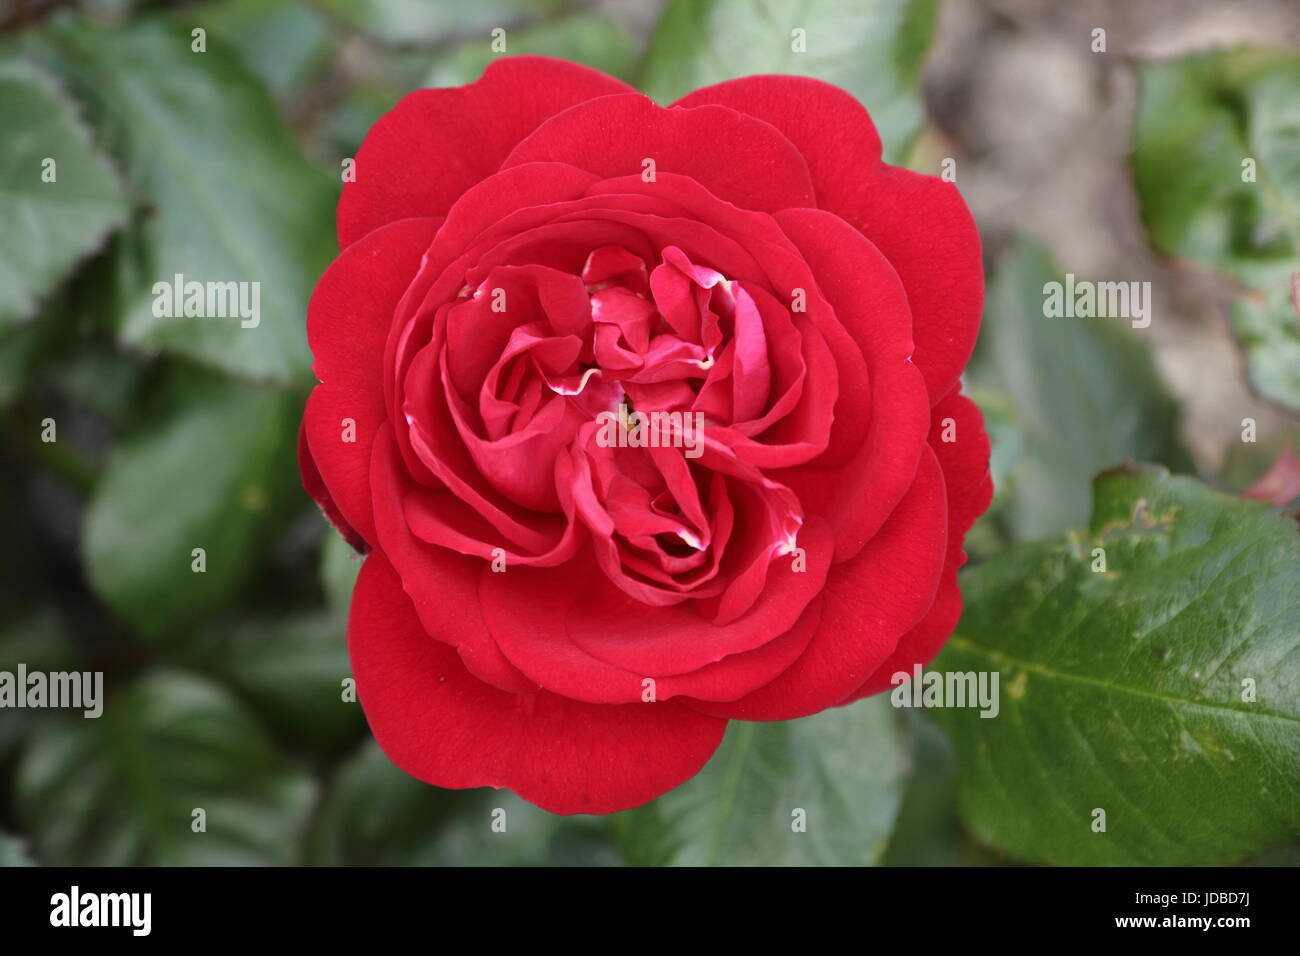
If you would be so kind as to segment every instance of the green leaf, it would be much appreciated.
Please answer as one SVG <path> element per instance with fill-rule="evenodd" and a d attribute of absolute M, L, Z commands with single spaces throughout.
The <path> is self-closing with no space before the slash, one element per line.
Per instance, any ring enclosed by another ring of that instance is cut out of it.
<path fill-rule="evenodd" d="M 6 225 L 0 232 L 0 329 L 17 320 L 33 318 L 39 300 L 68 275 L 77 262 L 102 247 L 108 234 L 126 221 L 130 209 L 117 177 L 102 153 L 97 149 L 74 107 L 45 72 L 23 61 L 0 60 L 0 113 L 4 118 L 5 133 L 0 140 L 0 219 Z"/>
<path fill-rule="evenodd" d="M 80 406 L 115 424 L 124 424 L 134 419 L 136 391 L 142 377 L 141 366 L 115 350 L 101 347 L 96 343 L 80 342 L 71 353 L 56 358 L 49 364 L 48 379 L 61 392 Z"/>
<path fill-rule="evenodd" d="M 15 673 L 21 663 L 31 673 L 79 670 L 78 656 L 54 608 L 48 605 L 38 605 L 31 609 L 13 607 L 7 599 L 0 611 L 5 623 L 0 629 L 0 671 Z M 0 722 L 0 764 L 6 761 L 34 736 L 39 729 L 57 718 L 59 712 L 49 708 L 25 708 L 21 709 L 6 709 Z"/>
<path fill-rule="evenodd" d="M 340 621 L 347 622 L 352 594 L 362 563 L 362 557 L 331 527 L 326 527 L 322 543 L 320 573 L 328 604 L 332 611 Z"/>
<path fill-rule="evenodd" d="M 937 0 L 876 0 L 867 6 L 856 0 L 762 0 L 671 0 L 653 37 L 640 88 L 664 105 L 700 87 L 751 74 L 779 73 L 811 76 L 839 86 L 856 97 L 870 113 L 883 141 L 885 161 L 898 163 L 906 153 L 908 143 L 924 121 L 918 86 L 920 64 L 933 36 Z M 803 30 L 807 49 L 796 53 L 794 30 Z"/>
<path fill-rule="evenodd" d="M 426 0 L 318 0 L 318 5 L 344 23 L 383 42 L 396 44 L 441 43 L 451 37 L 462 40 L 481 34 L 483 46 L 489 46 L 489 30 L 499 27 L 507 30 L 507 52 L 514 53 L 509 47 L 509 40 L 517 23 L 553 12 L 567 5 L 565 0 L 479 0 L 469 5 L 431 3 Z"/>
<path fill-rule="evenodd" d="M 915 713 L 905 711 L 915 767 L 905 791 L 882 864 L 892 866 L 949 866 L 960 864 L 964 846 L 957 808 L 957 787 L 955 763 L 950 742 L 938 728 Z"/>
<path fill-rule="evenodd" d="M 345 619 L 323 611 L 253 618 L 220 619 L 199 629 L 196 633 L 168 647 L 168 659 L 219 680 L 250 705 L 262 721 L 286 742 L 298 747 L 326 747 L 353 742 L 366 727 L 358 702 L 344 699 L 343 681 L 352 675 L 346 646 Z"/>
<path fill-rule="evenodd" d="M 53 340 L 55 329 L 52 323 L 45 323 L 38 320 L 20 325 L 0 334 L 0 409 L 13 403 L 26 387 L 37 359 L 46 349 L 48 343 Z"/>
<path fill-rule="evenodd" d="M 761 723 L 732 721 L 717 752 L 697 776 L 642 808 L 616 815 L 615 822 L 628 862 L 640 865 L 863 865 L 877 862 L 884 850 L 894 821 L 910 762 L 898 716 L 884 698 L 878 697 L 794 721 Z"/>
<path fill-rule="evenodd" d="M 1276 848 L 1248 861 L 1247 865 L 1254 866 L 1283 867 L 1300 867 L 1300 843 Z"/>
<path fill-rule="evenodd" d="M 308 83 L 313 73 L 326 65 L 331 51 L 330 29 L 325 17 L 310 4 L 294 0 L 220 0 L 202 8 L 192 16 L 195 26 L 205 27 L 213 35 L 220 37 L 229 48 L 238 52 L 249 69 L 257 75 L 278 98 L 286 98 L 298 92 Z"/>
<path fill-rule="evenodd" d="M 1251 379 L 1264 397 L 1300 411 L 1300 316 L 1292 299 L 1292 275 L 1300 271 L 1300 56 L 1288 53 L 1237 50 L 1143 65 L 1135 133 L 1134 171 L 1143 215 L 1154 243 L 1164 252 L 1228 274 L 1242 289 L 1232 311 L 1234 329 L 1245 350 Z M 1253 182 L 1242 163 L 1253 164 Z"/>
<path fill-rule="evenodd" d="M 305 316 L 310 290 L 334 251 L 333 207 L 337 194 L 328 177 L 305 161 L 262 87 L 216 37 L 208 37 L 207 52 L 191 52 L 189 26 L 142 22 L 113 31 L 91 29 L 75 21 L 51 34 L 52 51 L 96 111 L 131 186 L 150 203 L 150 212 L 115 248 L 112 286 L 105 304 L 121 342 L 143 351 L 163 350 L 239 376 L 282 383 L 309 382 L 310 357 L 305 338 Z M 255 318 L 155 316 L 156 283 L 173 284 L 179 274 L 185 283 L 249 283 L 259 299 Z"/>
<path fill-rule="evenodd" d="M 35 865 L 28 852 L 26 843 L 22 838 L 5 833 L 0 832 L 0 867 L 29 867 Z"/>
<path fill-rule="evenodd" d="M 635 45 L 626 28 L 612 20 L 594 16 L 577 16 L 512 32 L 507 39 L 508 55 L 539 55 L 559 57 L 586 65 L 623 79 L 630 79 L 636 59 Z M 504 55 L 493 53 L 487 42 L 473 42 L 464 45 L 439 62 L 426 78 L 425 85 L 432 87 L 458 86 L 477 80 L 489 64 Z"/>
<path fill-rule="evenodd" d="M 506 790 L 449 791 L 431 787 L 401 772 L 372 741 L 342 767 L 324 799 L 309 841 L 308 862 L 314 865 L 515 865 L 618 863 L 617 855 L 604 824 L 599 819 L 558 817 L 526 803 Z"/>
<path fill-rule="evenodd" d="M 1247 372 L 1261 396 L 1300 413 L 1300 308 L 1294 304 L 1292 289 L 1295 276 L 1300 276 L 1300 251 L 1293 262 L 1278 267 L 1243 270 L 1243 278 L 1253 291 L 1235 301 L 1230 314 L 1234 331 L 1246 354 Z"/>
<path fill-rule="evenodd" d="M 397 769 L 372 740 L 339 769 L 323 800 L 308 839 L 306 860 L 309 865 L 413 865 L 429 861 L 436 852 L 438 828 L 452 809 L 454 795 L 416 780 Z"/>
<path fill-rule="evenodd" d="M 106 602 L 150 637 L 195 619 L 225 600 L 256 566 L 257 554 L 253 547 L 271 531 L 283 510 L 276 506 L 292 489 L 294 440 L 300 404 L 281 393 L 190 373 L 169 390 L 161 414 L 144 414 L 141 425 L 114 448 L 85 517 L 83 553 L 93 587 Z M 197 548 L 203 548 L 206 571 L 194 571 Z"/>
<path fill-rule="evenodd" d="M 273 750 L 262 731 L 227 693 L 204 681 L 176 673 L 156 672 L 112 700 L 100 719 L 71 718 L 30 747 L 17 775 L 17 803 L 39 860 L 50 865 L 285 865 L 291 862 L 313 800 L 314 786 L 304 774 L 285 763 Z M 206 831 L 196 832 L 196 808 L 204 810 Z"/>
<path fill-rule="evenodd" d="M 885 852 L 879 863 L 884 866 L 1001 866 L 1014 864 L 1009 858 L 974 842 L 961 825 L 957 799 L 957 769 L 951 743 L 938 727 L 915 711 L 906 712 L 914 766 Z"/>
<path fill-rule="evenodd" d="M 1044 284 L 1062 279 L 1043 249 L 1023 242 L 1004 260 L 989 287 L 979 345 L 968 374 L 973 382 L 1009 398 L 1019 419 L 1023 452 L 1006 477 L 1014 489 L 998 519 L 1006 522 L 1015 540 L 1032 539 L 1080 525 L 1087 519 L 1089 503 L 1087 477 L 1104 468 L 1133 460 L 1157 462 L 1177 470 L 1190 470 L 1190 461 L 1178 437 L 1178 408 L 1164 389 L 1137 330 L 1120 318 L 1049 318 L 1044 315 Z"/>
<path fill-rule="evenodd" d="M 587 816 L 557 816 L 524 801 L 507 790 L 495 791 L 485 788 L 457 795 L 455 811 L 440 833 L 435 852 L 428 861 L 436 865 L 513 866 L 564 866 L 619 865 L 621 860 L 606 818 Z"/>
<path fill-rule="evenodd" d="M 962 575 L 966 612 L 933 671 L 999 673 L 1000 711 L 990 720 L 972 709 L 936 709 L 933 715 L 949 730 L 957 752 L 962 814 L 978 838 L 1025 860 L 1080 865 L 1228 864 L 1300 835 L 1300 617 L 1300 532 L 1293 521 L 1258 503 L 1232 498 L 1158 468 L 1105 472 L 1095 482 L 1093 519 L 1087 533 L 1021 546 Z M 1105 810 L 1105 833 L 1092 830 L 1096 809 Z M 1098 548 L 1104 549 L 1105 569 L 1096 564 Z"/>

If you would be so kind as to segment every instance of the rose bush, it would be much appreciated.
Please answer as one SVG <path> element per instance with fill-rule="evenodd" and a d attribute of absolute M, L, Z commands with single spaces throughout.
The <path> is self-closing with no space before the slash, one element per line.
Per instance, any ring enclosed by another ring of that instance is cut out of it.
<path fill-rule="evenodd" d="M 468 87 L 413 92 L 374 125 L 337 209 L 341 254 L 316 286 L 307 325 L 318 380 L 304 415 L 300 453 L 304 484 L 340 532 L 367 555 L 353 595 L 348 641 L 361 704 L 380 746 L 408 773 L 442 787 L 504 786 L 552 812 L 609 812 L 639 805 L 694 775 L 716 749 L 728 720 L 796 719 L 888 688 L 891 674 L 931 660 L 955 626 L 962 605 L 957 583 L 964 534 L 991 499 L 987 436 L 958 379 L 977 337 L 983 290 L 978 232 L 954 184 L 885 165 L 869 114 L 844 91 L 804 77 L 758 76 L 707 87 L 664 109 L 613 78 L 561 60 L 502 58 Z M 670 439 L 642 448 L 604 442 L 600 417 L 622 405 L 641 413 L 701 413 L 704 424 L 694 454 Z"/>

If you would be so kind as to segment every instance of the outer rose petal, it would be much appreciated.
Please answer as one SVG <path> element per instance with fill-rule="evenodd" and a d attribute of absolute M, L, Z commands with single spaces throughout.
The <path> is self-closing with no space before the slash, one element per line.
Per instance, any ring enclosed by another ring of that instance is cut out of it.
<path fill-rule="evenodd" d="M 867 111 L 853 96 L 834 86 L 815 79 L 784 75 L 760 75 L 736 79 L 701 88 L 674 102 L 673 107 L 694 108 L 709 104 L 721 105 L 764 120 L 783 132 L 804 156 L 818 197 L 818 207 L 833 211 L 856 194 L 859 186 L 881 162 L 882 142 Z"/>
<path fill-rule="evenodd" d="M 864 187 L 856 199 L 838 212 L 868 236 L 894 264 L 908 292 L 914 318 L 915 362 L 925 377 L 933 403 L 955 385 L 974 348 L 982 313 L 984 289 L 980 238 L 974 220 L 953 183 L 883 164 L 876 179 Z"/>
<path fill-rule="evenodd" d="M 892 675 L 901 671 L 911 676 L 915 664 L 928 665 L 957 627 L 962 607 L 962 596 L 958 585 L 957 570 L 966 560 L 963 548 L 964 537 L 976 518 L 986 510 L 992 497 L 992 483 L 988 470 L 990 448 L 979 408 L 955 389 L 934 407 L 929 443 L 943 469 L 948 503 L 948 554 L 938 596 L 927 615 L 902 637 L 894 651 L 845 703 L 891 688 Z M 954 441 L 944 442 L 950 420 Z"/>
<path fill-rule="evenodd" d="M 310 394 L 303 420 L 300 462 L 304 484 L 319 503 L 323 499 L 312 488 L 322 485 L 340 518 L 322 503 L 336 528 L 346 525 L 367 542 L 375 542 L 369 475 L 371 448 L 378 428 L 386 420 L 382 360 L 396 305 L 418 270 L 421 258 L 439 227 L 441 219 L 406 219 L 383 227 L 342 252 L 317 283 L 309 304 L 307 328 L 317 378 L 323 383 Z M 343 442 L 344 418 L 355 422 L 355 442 Z"/>
<path fill-rule="evenodd" d="M 642 173 L 645 158 L 654 159 L 655 169 L 682 174 L 695 179 L 720 198 L 743 208 L 765 211 L 817 205 L 804 157 L 770 124 L 719 106 L 687 110 L 666 110 L 640 94 L 593 100 L 552 118 L 521 142 L 503 163 L 507 167 L 532 162 L 558 162 L 572 164 L 607 178 Z"/>
<path fill-rule="evenodd" d="M 913 313 L 916 363 L 924 375 L 933 404 L 954 386 L 974 347 L 982 310 L 983 280 L 980 239 L 972 217 L 953 183 L 880 163 L 880 139 L 866 110 L 849 94 L 821 81 L 803 77 L 774 75 L 742 78 L 702 88 L 677 101 L 673 106 L 723 105 L 764 120 L 779 129 L 805 155 L 821 209 L 837 213 L 871 239 L 892 262 L 906 286 Z"/>
<path fill-rule="evenodd" d="M 955 388 L 932 409 L 932 421 L 928 441 L 938 458 L 943 471 L 948 492 L 949 526 L 949 562 L 960 568 L 966 561 L 962 547 L 965 535 L 975 521 L 988 507 L 992 499 L 993 487 L 989 472 L 990 442 L 984 427 L 982 414 L 977 405 Z M 945 435 L 953 439 L 945 442 Z"/>
<path fill-rule="evenodd" d="M 363 553 L 369 550 L 369 545 L 355 529 L 348 523 L 330 494 L 311 455 L 306 436 L 306 423 L 305 418 L 300 426 L 298 446 L 298 458 L 301 478 L 304 488 L 322 510 L 326 518 L 354 550 Z"/>
<path fill-rule="evenodd" d="M 339 248 L 344 248 L 378 226 L 398 219 L 416 216 L 442 216 L 467 189 L 497 170 L 511 149 L 542 122 L 574 105 L 596 97 L 633 92 L 629 86 L 598 71 L 564 60 L 530 56 L 512 56 L 493 61 L 478 81 L 459 88 L 419 90 L 408 95 L 376 122 L 357 153 L 355 182 L 345 184 L 338 209 Z"/>
<path fill-rule="evenodd" d="M 877 668 L 863 684 L 841 703 L 847 704 L 889 689 L 893 686 L 892 676 L 901 672 L 911 679 L 915 663 L 924 665 L 932 661 L 955 630 L 961 615 L 962 597 L 958 584 L 956 566 L 950 561 L 945 567 L 939 590 L 934 603 L 925 616 L 900 639 L 896 648 Z"/>
<path fill-rule="evenodd" d="M 836 562 L 853 557 L 879 529 L 911 486 L 924 443 L 929 414 L 924 380 L 909 357 L 913 349 L 908 302 L 896 272 L 875 247 L 838 217 L 820 210 L 787 210 L 777 215 L 776 220 L 806 258 L 823 293 L 835 309 L 836 315 L 860 346 L 868 369 L 872 400 L 867 436 L 845 465 L 829 468 L 799 467 L 771 475 L 797 492 L 805 508 L 832 521 L 836 536 Z M 835 414 L 854 414 L 854 409 L 843 409 L 838 403 Z"/>
<path fill-rule="evenodd" d="M 468 674 L 453 649 L 430 638 L 424 631 L 395 571 L 380 552 L 373 552 L 364 563 L 354 592 L 349 627 L 349 648 L 361 704 L 378 744 L 408 774 L 437 786 L 458 789 L 484 786 L 503 787 L 553 813 L 609 813 L 638 806 L 687 780 L 701 768 L 720 743 L 727 721 L 699 714 L 672 701 L 649 704 L 591 705 L 550 694 L 515 695 L 490 687 Z"/>

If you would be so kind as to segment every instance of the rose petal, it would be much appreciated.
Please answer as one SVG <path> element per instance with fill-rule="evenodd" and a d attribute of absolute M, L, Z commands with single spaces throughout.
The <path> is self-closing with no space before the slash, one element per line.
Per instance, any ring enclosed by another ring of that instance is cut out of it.
<path fill-rule="evenodd" d="M 746 720 L 786 720 L 815 713 L 843 700 L 886 660 L 903 636 L 933 605 L 940 580 L 946 548 L 946 494 L 939 465 L 932 451 L 924 450 L 914 483 L 883 527 L 857 556 L 832 568 L 826 582 L 821 622 L 805 653 L 771 683 L 732 703 L 691 702 L 700 712 Z"/>
<path fill-rule="evenodd" d="M 667 170 L 694 178 L 717 196 L 744 208 L 768 211 L 817 205 L 806 162 L 796 149 L 771 125 L 733 110 L 717 107 L 667 110 L 640 94 L 604 97 L 589 101 L 550 118 L 512 150 L 502 165 L 506 168 L 526 162 L 566 162 L 605 177 L 645 173 L 647 159 L 653 160 L 655 173 Z"/>
<path fill-rule="evenodd" d="M 908 680 L 913 678 L 915 664 L 927 665 L 932 661 L 955 630 L 961 615 L 962 601 L 955 564 L 949 560 L 945 567 L 936 599 L 926 615 L 903 635 L 894 651 L 885 659 L 860 687 L 850 694 L 842 703 L 846 704 L 897 686 L 896 674 L 905 674 Z"/>
<path fill-rule="evenodd" d="M 350 524 L 339 509 L 326 487 L 310 451 L 306 434 L 306 419 L 300 425 L 297 451 L 301 478 L 305 490 L 316 502 L 329 522 L 355 551 L 364 554 L 369 550 L 369 544 Z"/>
<path fill-rule="evenodd" d="M 428 638 L 394 569 L 378 551 L 364 563 L 353 598 L 348 641 L 359 698 L 377 742 L 394 763 L 410 775 L 437 786 L 458 789 L 486 786 L 508 789 L 552 813 L 607 813 L 638 806 L 687 780 L 700 769 L 721 741 L 726 721 L 702 715 L 673 701 L 593 706 L 543 691 L 532 695 L 510 694 L 473 678 L 450 647 Z"/>
<path fill-rule="evenodd" d="M 569 107 L 593 98 L 632 91 L 626 84 L 595 70 L 564 60 L 530 56 L 511 56 L 492 61 L 478 81 L 458 88 L 418 90 L 408 95 L 375 123 L 357 152 L 354 182 L 345 182 L 337 211 L 340 249 L 386 223 L 415 216 L 441 216 L 472 186 L 498 170 L 508 153 L 541 123 Z"/>
<path fill-rule="evenodd" d="M 766 587 L 746 614 L 723 626 L 711 624 L 690 602 L 668 606 L 648 606 L 632 598 L 606 579 L 593 580 L 584 600 L 572 607 L 566 629 L 573 643 L 594 658 L 626 670 L 647 675 L 675 675 L 694 671 L 728 656 L 755 649 L 791 629 L 823 587 L 833 545 L 829 529 L 815 517 L 802 528 L 797 544 L 804 549 L 805 571 L 795 572 L 793 558 L 779 557 L 772 561 Z"/>
<path fill-rule="evenodd" d="M 617 667 L 590 656 L 569 639 L 565 625 L 572 607 L 582 599 L 591 575 L 601 573 L 588 552 L 562 568 L 543 570 L 521 568 L 498 574 L 484 568 L 478 585 L 483 616 L 501 649 L 514 665 L 548 690 L 591 703 L 624 703 L 642 701 L 647 692 L 646 678 L 652 679 L 653 695 L 660 701 L 683 695 L 709 700 L 730 700 L 762 686 L 787 668 L 805 648 L 817 626 L 821 609 L 820 599 L 813 600 L 791 629 L 753 650 L 732 655 L 688 673 L 673 675 L 644 674 Z"/>
<path fill-rule="evenodd" d="M 311 462 L 341 517 L 366 541 L 375 541 L 369 481 L 369 464 L 374 437 L 387 416 L 384 401 L 382 359 L 395 308 L 419 268 L 421 258 L 439 227 L 441 219 L 406 219 L 380 228 L 342 252 L 317 283 L 308 307 L 307 333 L 314 357 L 314 371 L 321 383 L 311 392 L 304 415 L 303 432 Z M 311 490 L 316 479 L 303 467 L 304 484 Z"/>
<path fill-rule="evenodd" d="M 812 466 L 779 471 L 771 476 L 795 489 L 806 509 L 830 520 L 836 531 L 836 562 L 852 557 L 876 533 L 912 483 L 930 419 L 924 381 L 909 358 L 911 347 L 908 303 L 896 273 L 870 242 L 834 215 L 816 210 L 790 210 L 778 214 L 777 221 L 807 258 L 837 318 L 861 346 L 870 377 L 872 408 L 867 436 L 848 463 L 841 467 L 823 468 Z"/>
<path fill-rule="evenodd" d="M 780 130 L 804 154 L 821 208 L 841 216 L 875 243 L 896 268 L 907 290 L 913 313 L 916 363 L 924 375 L 932 403 L 944 396 L 958 379 L 974 347 L 982 310 L 983 284 L 980 238 L 974 222 L 954 183 L 880 163 L 880 139 L 866 110 L 852 96 L 832 85 L 806 77 L 769 75 L 736 79 L 697 90 L 673 104 L 685 108 L 717 103 L 766 121 Z"/>
<path fill-rule="evenodd" d="M 932 409 L 932 420 L 928 443 L 937 456 L 943 471 L 947 490 L 949 521 L 948 537 L 949 549 L 948 560 L 956 567 L 961 567 L 967 558 L 962 548 L 965 536 L 977 518 L 986 511 L 992 499 L 993 485 L 989 471 L 990 445 L 980 409 L 956 387 Z"/>

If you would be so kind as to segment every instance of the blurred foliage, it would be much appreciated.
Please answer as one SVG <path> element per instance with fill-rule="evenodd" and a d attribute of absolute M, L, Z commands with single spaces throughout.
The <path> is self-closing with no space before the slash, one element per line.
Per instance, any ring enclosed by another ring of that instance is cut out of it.
<path fill-rule="evenodd" d="M 890 709 L 884 697 L 791 723 L 733 724 L 716 758 L 695 779 L 645 807 L 604 818 L 555 818 L 502 791 L 441 792 L 399 772 L 371 740 L 350 688 L 345 621 L 360 560 L 325 525 L 296 483 L 296 423 L 312 379 L 303 323 L 312 286 L 333 253 L 339 172 L 375 120 L 415 87 L 472 82 L 495 56 L 489 31 L 505 29 L 506 53 L 559 55 L 615 74 L 665 103 L 703 85 L 756 72 L 814 75 L 851 91 L 873 114 L 890 160 L 900 161 L 926 124 L 920 75 L 936 29 L 939 0 L 648 0 L 636 3 L 567 0 L 199 0 L 89 0 L 34 5 L 41 15 L 17 19 L 0 3 L 0 220 L 12 224 L 0 238 L 0 529 L 9 545 L 0 590 L 0 669 L 103 670 L 108 701 L 99 721 L 53 710 L 6 710 L 0 720 L 0 864 L 252 863 L 320 865 L 782 863 L 986 864 L 1083 858 L 1067 822 L 1041 809 L 1054 781 L 1089 770 L 1138 806 L 1200 807 L 1204 782 L 1126 781 L 1141 748 L 1128 738 L 1080 763 L 1009 745 L 970 712 L 931 719 Z M 1067 613 L 1086 616 L 1114 582 L 1084 578 L 1066 560 L 1077 538 L 1025 543 L 1087 522 L 1091 474 L 1131 458 L 1191 470 L 1179 437 L 1179 411 L 1153 367 L 1146 338 L 1115 320 L 1045 320 L 1042 287 L 1060 271 L 1035 244 L 992 248 L 984 335 L 966 380 L 992 435 L 996 502 L 968 539 L 967 614 L 946 662 L 982 653 L 1034 653 Z M 1296 409 L 1296 317 L 1285 300 L 1299 242 L 1295 58 L 1242 52 L 1142 66 L 1134 177 L 1155 248 L 1230 275 L 1242 288 L 1235 319 L 1258 387 L 1273 400 Z M 1214 667 L 1215 609 L 1249 614 L 1254 596 L 1206 576 L 1235 553 L 1287 552 L 1282 525 L 1213 494 L 1179 485 L 1195 528 L 1225 522 L 1214 547 L 1169 550 L 1136 532 L 1119 553 L 1209 592 L 1195 630 L 1178 631 L 1201 667 Z M 153 284 L 175 277 L 262 282 L 260 325 L 153 315 Z M 1270 824 L 1230 794 L 1231 828 L 1185 838 L 1225 860 L 1296 835 L 1281 814 Z M 1232 447 L 1222 473 L 1203 476 L 1235 491 L 1250 485 L 1281 449 L 1282 437 Z M 1077 695 L 1066 668 L 1016 703 L 1051 733 Z M 1270 735 L 1243 744 L 1226 716 L 1221 738 L 1252 773 L 1284 751 Z M 1220 759 L 1183 746 L 1160 707 L 1148 705 L 1151 734 L 1184 747 L 1179 776 Z M 1011 760 L 1018 798 L 1004 801 L 980 760 Z M 1145 859 L 1169 853 L 1169 841 L 1145 829 L 1129 849 Z M 1280 620 L 1258 623 L 1251 647 L 1281 647 Z M 1240 157 L 1258 160 L 1258 184 L 1241 183 Z M 1128 647 L 1125 633 L 1098 633 L 1098 647 Z M 808 834 L 793 836 L 791 808 L 807 811 Z M 1284 569 L 1263 579 L 1269 594 L 1287 585 Z M 42 160 L 57 156 L 57 178 L 41 182 Z M 46 418 L 57 422 L 57 442 L 41 441 Z M 1135 682 L 1163 679 L 1151 661 Z M 1286 848 L 1260 859 L 1294 863 Z"/>
<path fill-rule="evenodd" d="M 1085 479 L 1104 467 L 1126 461 L 1155 462 L 1179 471 L 1191 470 L 1191 460 L 1178 439 L 1178 408 L 1163 388 L 1140 336 L 1124 318 L 1046 318 L 1043 311 L 1044 285 L 1063 278 L 1042 247 L 1026 242 L 1010 251 L 986 291 L 986 321 L 967 376 L 978 388 L 976 395 L 992 424 L 994 474 L 1000 485 L 998 501 L 982 521 L 998 523 L 1012 540 L 1030 540 L 1081 525 L 1088 517 L 1090 497 Z M 1007 415 L 1016 420 L 1014 430 L 1003 426 Z"/>
<path fill-rule="evenodd" d="M 191 864 L 214 865 L 286 864 L 294 861 L 315 786 L 309 777 L 276 752 L 260 726 L 223 690 L 199 678 L 156 671 L 113 699 L 100 719 L 67 721 L 35 741 L 28 750 L 17 778 L 17 800 L 39 858 L 47 863 L 88 865 Z"/>
<path fill-rule="evenodd" d="M 563 58 L 584 64 L 625 80 L 632 80 L 636 62 L 636 48 L 632 37 L 622 25 L 604 18 L 593 16 L 575 16 L 552 24 L 545 24 L 517 31 L 509 37 L 508 48 L 511 55 L 542 55 Z M 438 62 L 424 79 L 427 86 L 448 86 L 461 85 L 476 80 L 495 56 L 489 47 L 480 44 L 462 46 L 450 56 Z"/>
<path fill-rule="evenodd" d="M 757 7 L 747 0 L 671 0 L 655 33 L 639 88 L 664 105 L 700 87 L 755 73 L 785 73 L 811 76 L 841 87 L 869 106 L 872 118 L 882 137 L 886 161 L 899 163 L 923 120 L 918 79 L 922 60 L 931 42 L 938 0 L 879 0 L 865 5 L 855 0 L 825 0 L 812 4 L 800 2 L 765 2 Z"/>
<path fill-rule="evenodd" d="M 521 24 L 535 23 L 548 15 L 560 14 L 576 6 L 563 0 L 479 0 L 471 5 L 455 3 L 430 3 L 423 0 L 320 0 L 319 7 L 367 35 L 391 44 L 440 46 L 479 43 L 492 29 L 499 28 L 511 33 Z M 522 52 L 507 48 L 506 53 Z"/>
<path fill-rule="evenodd" d="M 1140 104 L 1136 122 L 1134 167 L 1139 194 L 1153 241 L 1164 252 L 1225 273 L 1241 286 L 1232 310 L 1234 327 L 1246 350 L 1251 379 L 1264 397 L 1300 412 L 1300 221 L 1300 54 L 1237 50 L 1142 66 Z"/>
<path fill-rule="evenodd" d="M 697 776 L 646 806 L 611 817 L 630 862 L 642 865 L 858 865 L 878 862 L 888 841 L 910 765 L 898 714 L 882 696 L 848 708 L 835 708 L 798 720 L 775 722 L 732 721 L 715 755 Z"/>
<path fill-rule="evenodd" d="M 180 24 L 145 22 L 105 31 L 67 20 L 32 44 L 37 55 L 50 58 L 94 107 L 99 129 L 133 190 L 149 204 L 132 230 L 115 245 L 109 268 L 104 316 L 125 347 L 183 355 L 221 371 L 285 385 L 309 383 L 310 358 L 301 321 L 314 282 L 332 257 L 334 242 L 330 222 L 335 192 L 325 174 L 307 163 L 265 90 L 218 38 L 208 39 L 205 53 L 191 52 L 190 31 Z M 255 328 L 241 322 L 155 315 L 153 284 L 187 274 L 190 278 L 261 283 L 261 315 Z"/>
<path fill-rule="evenodd" d="M 472 865 L 616 864 L 622 862 L 608 835 L 606 821 L 597 818 L 559 817 L 541 810 L 506 792 L 480 791 L 468 794 L 437 790 L 401 773 L 372 742 L 342 766 L 318 815 L 308 845 L 307 862 L 313 865 Z"/>
<path fill-rule="evenodd" d="M 0 192 L 0 221 L 8 223 L 0 249 L 0 326 L 34 316 L 37 299 L 63 278 L 79 260 L 99 247 L 109 232 L 124 224 L 128 209 L 122 186 L 110 166 L 96 149 L 74 106 L 47 75 L 27 62 L 0 62 L 0 113 L 9 129 L 22 131 L 21 136 L 7 132 L 5 149 L 0 153 L 0 174 L 11 186 Z M 39 168 L 41 176 L 30 174 Z"/>
<path fill-rule="evenodd" d="M 156 399 L 157 410 L 123 433 L 106 463 L 86 512 L 83 560 L 98 595 L 145 635 L 151 636 L 197 620 L 226 603 L 250 570 L 245 556 L 258 550 L 258 538 L 268 539 L 284 521 L 275 504 L 293 496 L 295 488 L 294 434 L 300 407 L 290 394 L 212 378 L 179 365 L 173 379 Z M 165 519 L 159 516 L 160 503 L 166 503 Z"/>

